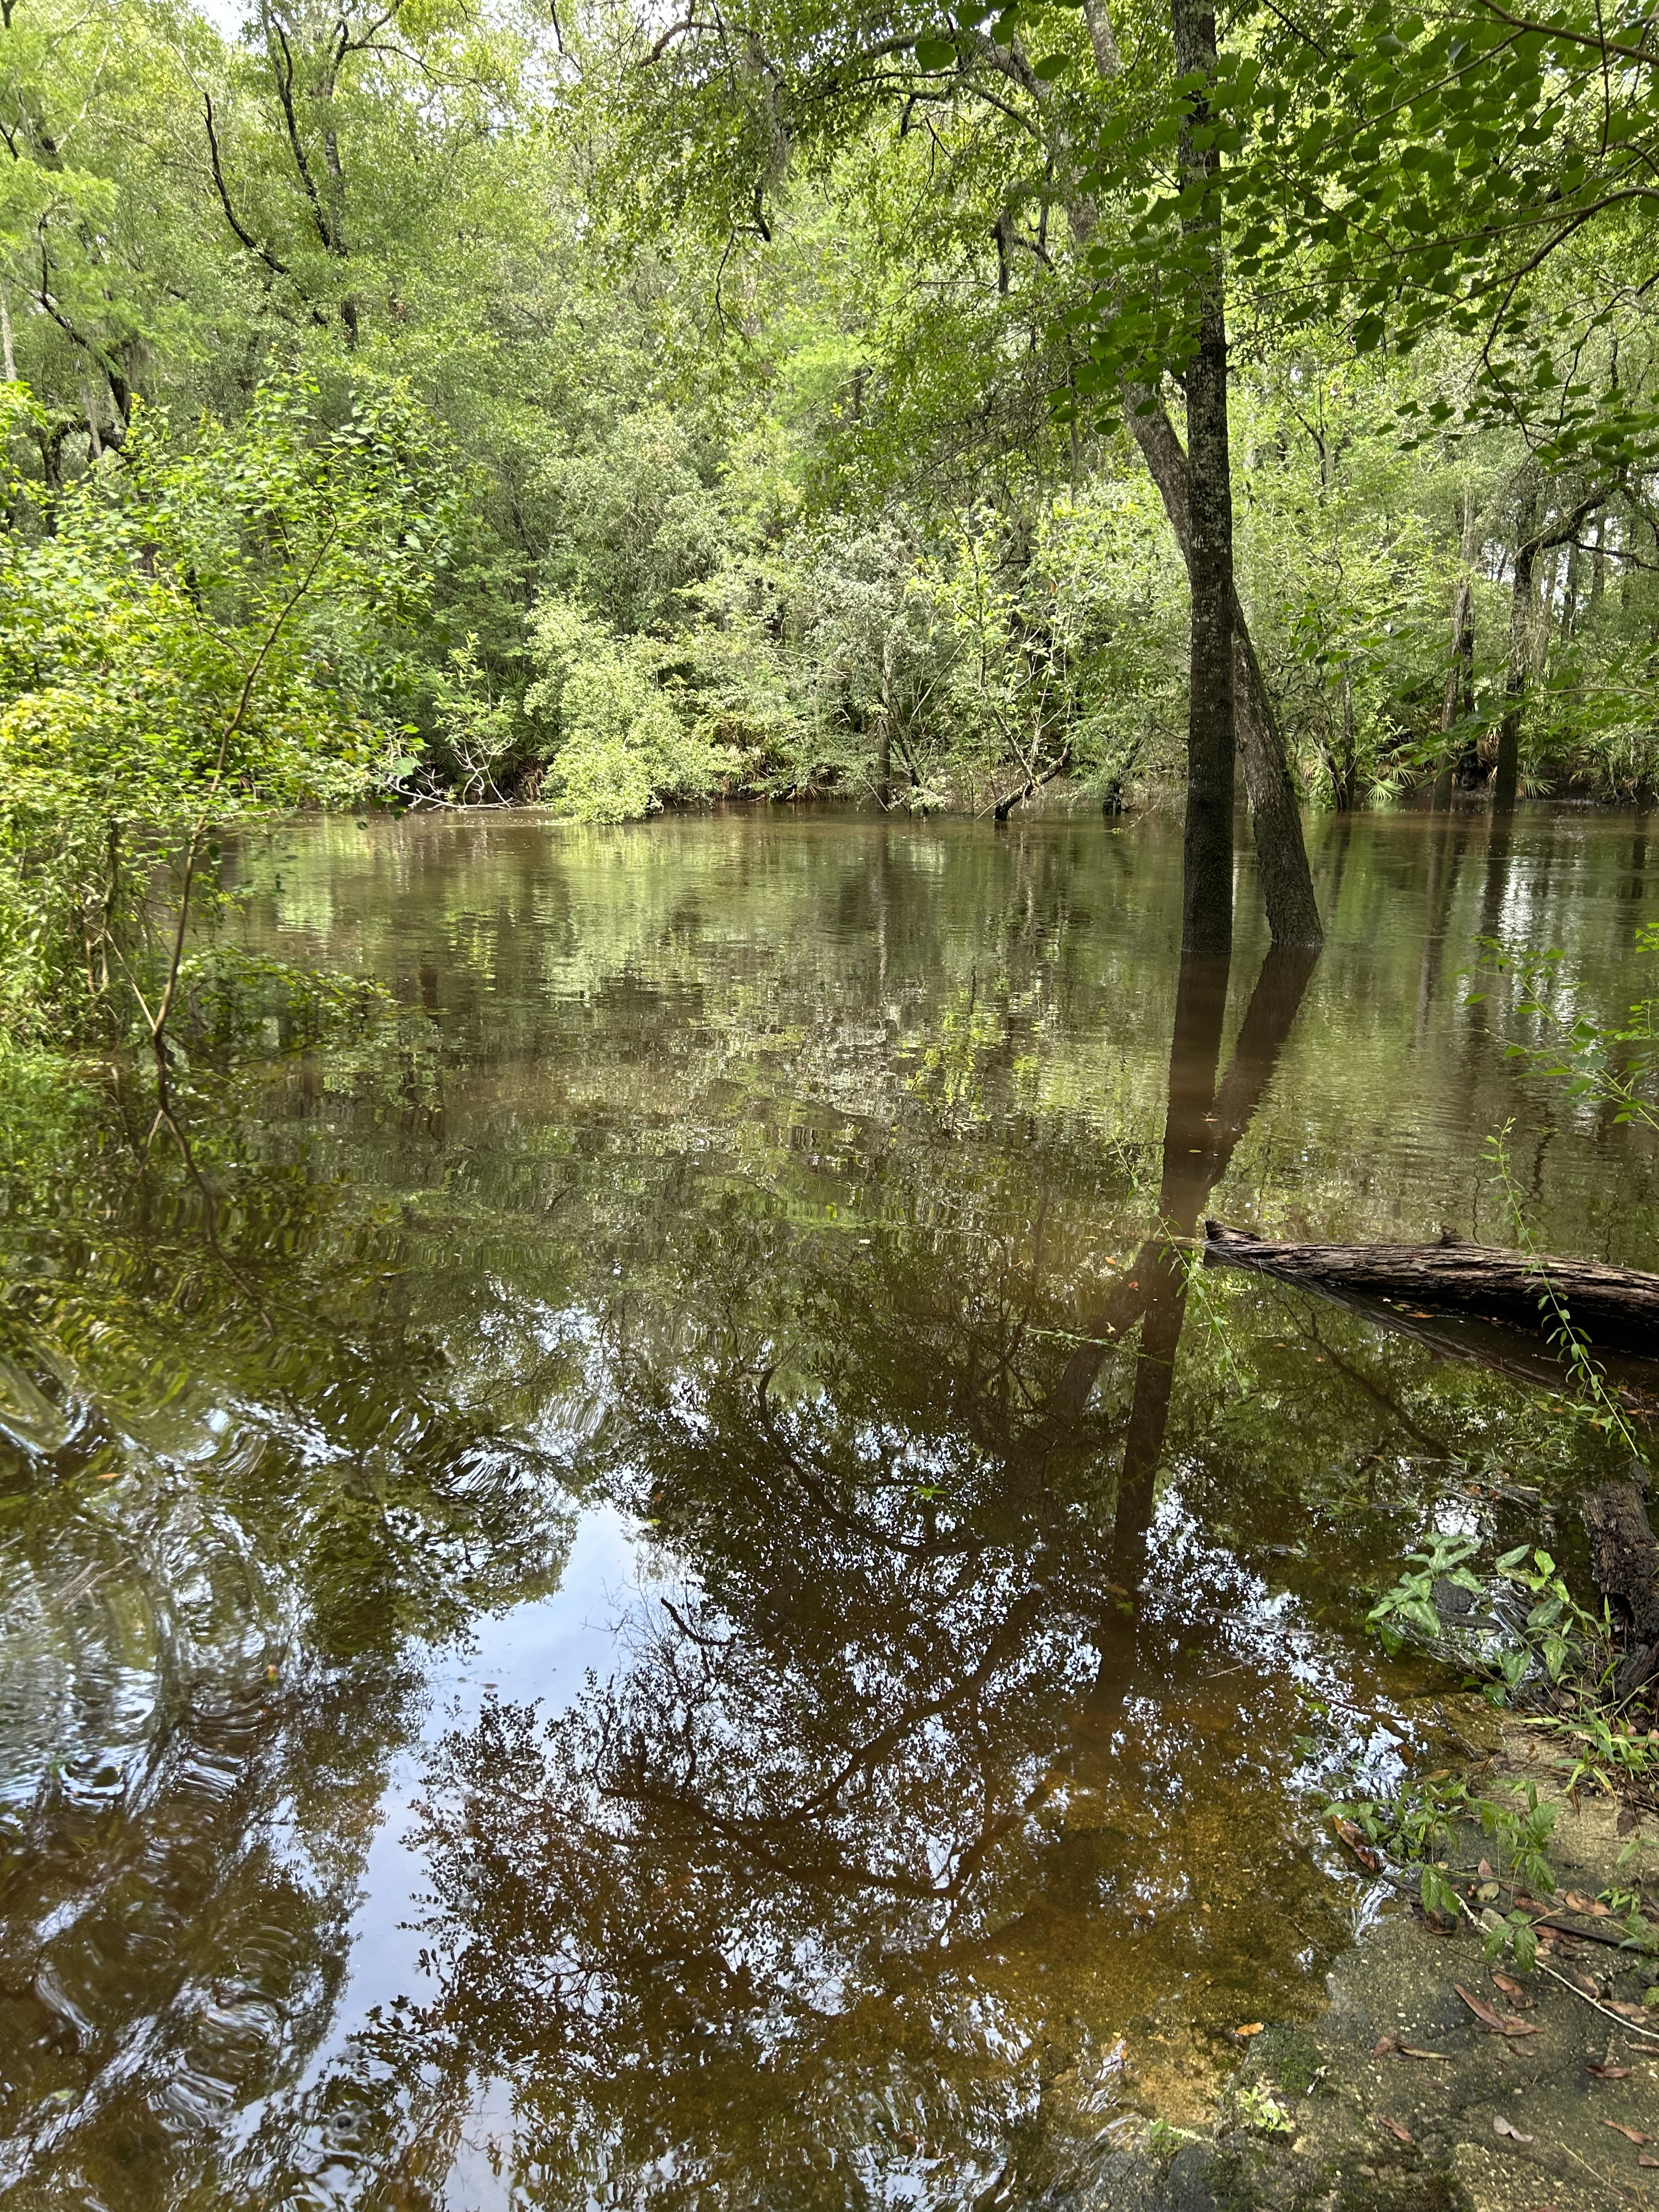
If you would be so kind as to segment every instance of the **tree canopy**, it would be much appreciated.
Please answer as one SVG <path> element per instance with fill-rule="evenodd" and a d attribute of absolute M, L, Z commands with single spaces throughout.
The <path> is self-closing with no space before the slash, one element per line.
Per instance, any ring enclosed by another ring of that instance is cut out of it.
<path fill-rule="evenodd" d="M 912 811 L 1139 803 L 1187 779 L 1189 823 L 1211 819 L 1210 873 L 1226 872 L 1235 732 L 1275 936 L 1317 938 L 1297 808 L 1529 791 L 1645 792 L 1654 770 L 1655 423 L 1650 314 L 1654 68 L 1641 22 L 1566 9 L 1536 20 L 1476 0 L 1422 16 L 1382 6 L 1274 8 L 866 7 L 787 0 L 653 12 L 259 0 L 232 27 L 161 0 L 13 0 L 0 34 L 0 339 L 5 381 L 4 819 L 0 886 L 15 921 L 8 1006 L 25 1030 L 118 1030 L 155 1000 L 170 939 L 143 876 L 147 860 L 207 887 L 216 830 L 261 805 L 541 803 L 594 819 L 720 799 L 835 795 Z M 287 517 L 273 475 L 304 456 L 309 520 Z M 133 897 L 105 936 L 112 854 L 125 853 Z M 319 564 L 268 647 L 260 640 L 313 552 Z"/>

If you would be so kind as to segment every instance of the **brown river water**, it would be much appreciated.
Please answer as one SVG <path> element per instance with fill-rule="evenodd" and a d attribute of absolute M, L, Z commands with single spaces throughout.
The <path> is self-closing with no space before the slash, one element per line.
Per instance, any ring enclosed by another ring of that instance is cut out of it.
<path fill-rule="evenodd" d="M 1331 939 L 1319 961 L 1266 960 L 1247 859 L 1231 973 L 1178 975 L 1179 829 L 1157 817 L 906 825 L 772 811 L 593 831 L 516 815 L 299 824 L 240 853 L 246 947 L 383 983 L 385 1018 L 305 1036 L 291 1007 L 228 1044 L 202 1011 L 173 1141 L 140 1150 L 153 1109 L 139 1077 L 6 1079 L 0 1352 L 0 2190 L 15 2208 L 778 2208 L 1034 2206 L 1075 2193 L 1124 2130 L 1199 2116 L 1252 2022 L 1307 2015 L 1376 1902 L 1333 1851 L 1320 1807 L 1346 1772 L 1379 1780 L 1447 1752 L 1442 1679 L 1381 1653 L 1364 1613 L 1430 1528 L 1574 1547 L 1571 1497 L 1613 1447 L 1523 1370 L 1231 1270 L 1188 1271 L 1180 1242 L 1204 1216 L 1310 1238 L 1515 1237 L 1514 1203 L 1546 1249 L 1659 1266 L 1655 1143 L 1504 1051 L 1526 1024 L 1503 988 L 1468 1004 L 1480 938 L 1559 947 L 1583 1007 L 1616 1014 L 1648 987 L 1637 932 L 1659 912 L 1642 821 L 1535 806 L 1497 840 L 1482 817 L 1370 816 L 1311 826 Z"/>

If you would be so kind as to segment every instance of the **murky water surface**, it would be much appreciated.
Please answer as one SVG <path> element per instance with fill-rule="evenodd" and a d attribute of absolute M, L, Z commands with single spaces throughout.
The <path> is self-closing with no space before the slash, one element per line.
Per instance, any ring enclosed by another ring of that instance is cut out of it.
<path fill-rule="evenodd" d="M 248 946 L 380 980 L 397 1012 L 299 1052 L 277 1019 L 180 1100 L 179 1150 L 132 1080 L 81 1096 L 24 1085 L 8 1101 L 0 1515 L 1 2184 L 15 2206 L 1022 2207 L 1066 2191 L 1137 2114 L 1195 2112 L 1249 2022 L 1311 2009 L 1360 1900 L 1320 1836 L 1316 1796 L 1346 1759 L 1376 1770 L 1442 1748 L 1427 1677 L 1388 1665 L 1359 1630 L 1369 1593 L 1430 1524 L 1533 1534 L 1606 1449 L 1522 1378 L 1238 1273 L 1188 1275 L 1167 1243 L 1205 1215 L 1316 1237 L 1511 1235 L 1486 1139 L 1507 1127 L 1511 1176 L 1547 1247 L 1656 1265 L 1655 1151 L 1503 1055 L 1512 1011 L 1460 980 L 1482 933 L 1559 946 L 1601 1010 L 1636 996 L 1652 872 L 1640 823 L 1535 810 L 1499 845 L 1480 819 L 1370 818 L 1315 827 L 1333 938 L 1320 962 L 1268 961 L 1248 927 L 1228 978 L 1176 975 L 1179 835 L 1155 820 L 908 827 L 764 814 L 592 833 L 514 817 L 301 826 L 244 855 Z"/>

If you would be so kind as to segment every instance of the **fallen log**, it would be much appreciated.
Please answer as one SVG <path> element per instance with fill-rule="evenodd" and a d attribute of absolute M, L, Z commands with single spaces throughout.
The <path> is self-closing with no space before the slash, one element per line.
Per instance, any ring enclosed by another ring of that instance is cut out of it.
<path fill-rule="evenodd" d="M 1206 1263 L 1246 1266 L 1293 1283 L 1396 1301 L 1408 1310 L 1449 1310 L 1499 1321 L 1553 1337 L 1565 1314 L 1575 1334 L 1595 1344 L 1659 1358 L 1659 1275 L 1595 1263 L 1491 1248 L 1451 1237 L 1430 1245 L 1315 1245 L 1266 1241 L 1213 1220 L 1205 1221 Z"/>

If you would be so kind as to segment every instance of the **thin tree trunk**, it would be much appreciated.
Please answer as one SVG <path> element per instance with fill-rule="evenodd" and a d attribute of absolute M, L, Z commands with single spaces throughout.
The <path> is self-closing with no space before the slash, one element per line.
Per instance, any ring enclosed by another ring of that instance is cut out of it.
<path fill-rule="evenodd" d="M 3 283 L 0 283 L 0 367 L 3 368 L 4 380 L 10 383 L 16 380 L 13 328 L 10 314 L 7 289 Z"/>
<path fill-rule="evenodd" d="M 1342 748 L 1340 774 L 1334 790 L 1340 811 L 1351 811 L 1356 803 L 1358 775 L 1357 744 L 1352 665 L 1345 663 L 1341 680 Z"/>
<path fill-rule="evenodd" d="M 1473 713 L 1474 696 L 1474 618 L 1471 571 L 1476 552 L 1476 513 L 1472 485 L 1466 485 L 1460 548 L 1462 568 L 1455 595 L 1452 618 L 1452 649 L 1443 696 L 1441 730 L 1445 739 L 1431 802 L 1436 811 L 1443 811 L 1449 805 L 1456 767 L 1455 751 L 1449 740 L 1459 721 Z"/>
<path fill-rule="evenodd" d="M 1559 633 L 1563 639 L 1572 637 L 1577 628 L 1581 562 L 1579 545 L 1576 540 L 1568 547 L 1565 589 L 1560 617 Z"/>
<path fill-rule="evenodd" d="M 1514 811 L 1517 794 L 1519 740 L 1529 671 L 1534 567 L 1539 549 L 1536 538 L 1540 491 L 1535 476 L 1529 476 L 1522 495 L 1517 515 L 1508 665 L 1505 685 L 1506 710 L 1500 728 L 1492 802 L 1494 813 L 1507 814 Z"/>
<path fill-rule="evenodd" d="M 1532 684 L 1540 684 L 1547 674 L 1549 650 L 1554 628 L 1554 600 L 1565 557 L 1565 552 L 1552 550 L 1540 566 L 1538 602 L 1530 641 Z"/>

